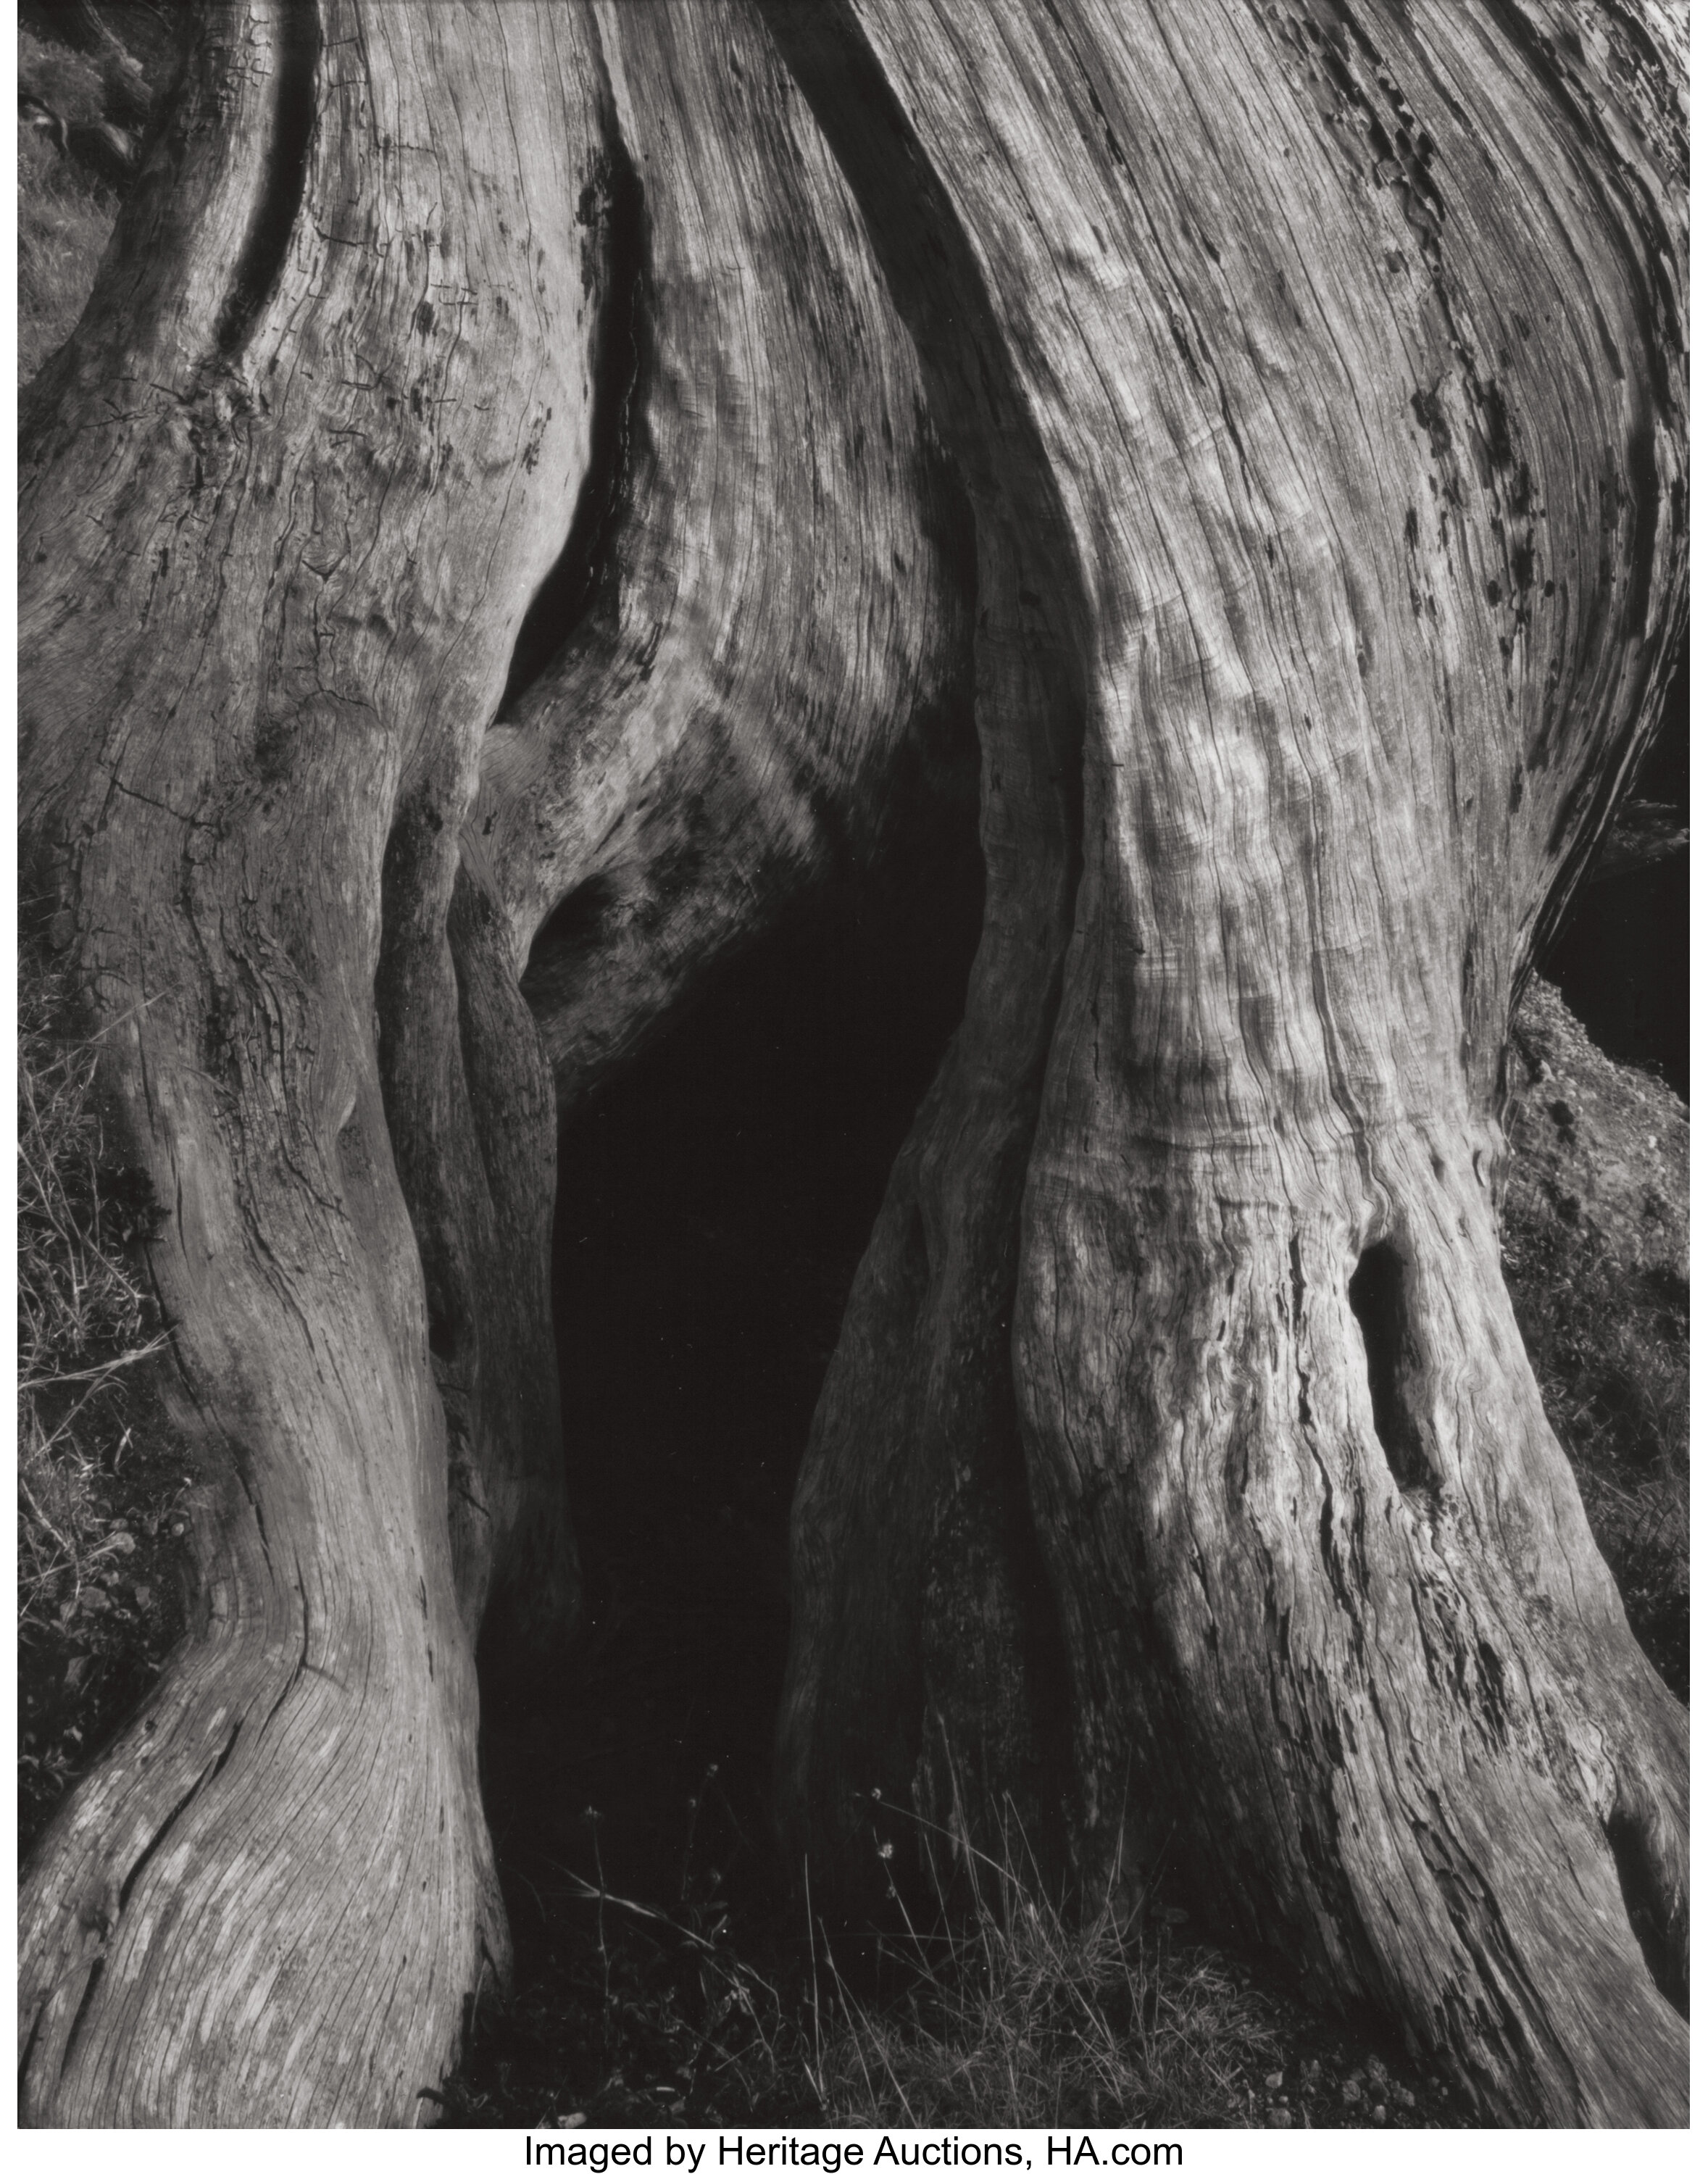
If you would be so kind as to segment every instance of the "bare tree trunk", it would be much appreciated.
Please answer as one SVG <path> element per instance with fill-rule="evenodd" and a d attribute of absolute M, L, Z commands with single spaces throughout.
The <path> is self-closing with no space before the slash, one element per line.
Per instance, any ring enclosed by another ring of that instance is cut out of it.
<path fill-rule="evenodd" d="M 570 1108 L 615 1074 L 732 956 L 814 889 L 864 881 L 943 827 L 942 809 L 971 799 L 976 754 L 967 716 L 972 549 L 965 501 L 927 416 L 917 361 L 864 241 L 857 207 L 772 43 L 749 8 L 630 7 L 617 0 L 594 8 L 614 104 L 613 149 L 597 206 L 608 264 L 599 460 L 559 581 L 559 646 L 503 710 L 485 744 L 472 840 L 512 926 L 513 953 Z"/>
<path fill-rule="evenodd" d="M 475 1782 L 474 1638 L 500 1668 L 554 1647 L 574 1614 L 546 1291 L 552 1111 L 605 1084 L 738 948 L 822 885 L 885 882 L 967 789 L 966 713 L 976 724 L 986 922 L 961 1025 L 897 1164 L 823 1394 L 796 1505 L 796 1618 L 780 1754 L 790 1848 L 855 1912 L 878 1897 L 873 1825 L 960 1782 L 990 1820 L 1004 1801 L 1086 1874 L 1174 1845 L 1206 1906 L 1296 1962 L 1328 2002 L 1379 2002 L 1503 2119 L 1667 2122 L 1684 2114 L 1684 1722 L 1630 1637 L 1539 1403 L 1500 1277 L 1500 1066 L 1514 985 L 1653 724 L 1683 604 L 1681 55 L 1657 9 L 1401 0 L 830 0 L 433 8 L 332 0 L 313 11 L 221 8 L 76 339 L 39 385 L 26 441 L 24 803 L 25 861 L 108 1041 L 107 1084 L 169 1220 L 150 1249 L 199 1495 L 206 1619 L 146 1709 L 43 1839 L 24 1895 L 23 2105 L 35 2120 L 410 2120 L 503 1933 Z"/>
<path fill-rule="evenodd" d="M 1049 1745 L 1049 1641 L 1024 1632 L 1037 1582 L 1013 1512 L 1015 1439 L 1073 1690 L 1073 1807 L 1091 1861 L 1154 1862 L 1170 1836 L 1203 1898 L 1343 2004 L 1376 1999 L 1504 2118 L 1668 2122 L 1683 2118 L 1686 1779 L 1684 1717 L 1635 1646 L 1541 1409 L 1500 1275 L 1500 1071 L 1511 992 L 1543 909 L 1654 722 L 1679 606 L 1683 540 L 1678 60 L 1626 13 L 1413 7 L 1123 8 L 1078 0 L 979 10 L 858 1 L 769 15 L 849 175 L 924 357 L 940 426 L 975 482 L 981 545 L 979 723 L 986 767 L 986 924 L 964 1025 L 898 1166 L 821 1402 L 796 1509 L 797 1633 L 781 1729 L 785 1786 L 800 1845 L 871 1885 L 873 1804 L 939 1791 L 935 1747 L 1025 1804 Z M 1078 823 L 1031 784 L 1054 735 Z"/>
<path fill-rule="evenodd" d="M 498 697 L 524 605 L 551 563 L 587 456 L 588 307 L 576 205 L 600 153 L 599 86 L 580 17 L 565 10 L 349 6 L 310 13 L 241 4 L 213 11 L 183 104 L 121 224 L 90 313 L 39 390 L 24 451 L 22 782 L 26 866 L 106 1044 L 105 1084 L 165 1218 L 148 1264 L 175 1345 L 171 1395 L 196 1491 L 202 1618 L 156 1693 L 43 1838 L 25 1879 L 20 1933 L 22 2111 L 38 2123 L 413 2122 L 457 2044 L 466 2000 L 508 1952 L 478 1790 L 473 1635 L 494 1583 L 530 1587 L 529 1628 L 559 1630 L 571 1606 L 546 1285 L 552 1137 L 544 1065 L 512 987 L 507 1010 L 475 898 L 448 915 L 481 730 Z"/>

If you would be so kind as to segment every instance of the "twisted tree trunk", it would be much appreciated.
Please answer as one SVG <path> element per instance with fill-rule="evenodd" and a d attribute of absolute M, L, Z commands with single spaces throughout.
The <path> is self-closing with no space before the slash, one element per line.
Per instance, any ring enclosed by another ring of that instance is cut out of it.
<path fill-rule="evenodd" d="M 545 9 L 360 8 L 335 3 L 315 12 L 241 4 L 210 10 L 168 135 L 123 218 L 80 332 L 37 385 L 24 443 L 22 800 L 25 868 L 105 1037 L 106 1088 L 164 1216 L 147 1263 L 173 1342 L 172 1397 L 196 1490 L 201 1620 L 145 1707 L 48 1831 L 28 1868 L 20 1925 L 22 2112 L 41 2123 L 410 2122 L 457 2047 L 464 2004 L 508 1950 L 478 1790 L 473 1633 L 495 1582 L 519 1598 L 511 1620 L 549 1638 L 573 1609 L 546 1286 L 554 1144 L 549 1075 L 525 1009 L 495 987 L 478 897 L 451 900 L 476 757 L 528 598 L 549 567 L 587 457 L 591 309 L 576 208 L 602 141 L 596 61 L 581 23 Z"/>
<path fill-rule="evenodd" d="M 1686 1863 L 1684 1720 L 1631 1639 L 1525 1362 L 1499 1270 L 1500 1076 L 1511 997 L 1543 914 L 1653 723 L 1673 643 L 1684 545 L 1676 79 L 1638 19 L 1614 9 L 1121 8 L 1086 0 L 1003 8 L 994 35 L 967 10 L 851 3 L 770 15 L 855 185 L 977 497 L 988 916 L 964 1024 L 899 1164 L 821 1403 L 797 1502 L 797 1625 L 781 1743 L 797 1833 L 823 1854 L 870 1857 L 872 1789 L 904 1803 L 933 1745 L 1026 1802 L 1051 1749 L 1029 1534 L 1015 1545 L 1014 1440 L 1071 1686 L 1074 1807 L 1095 1854 L 1153 1862 L 1170 1835 L 1204 1900 L 1305 1970 L 1330 2001 L 1379 2000 L 1499 2115 L 1555 2121 L 1682 2119 Z M 1003 549 L 1029 568 L 1006 598 L 991 565 Z M 1054 700 L 1020 675 L 1071 657 Z"/>
<path fill-rule="evenodd" d="M 1300 1963 L 1326 2000 L 1380 2003 L 1504 2119 L 1624 2122 L 1684 2117 L 1684 1721 L 1634 1645 L 1541 1408 L 1499 1274 L 1500 1069 L 1513 987 L 1653 725 L 1683 605 L 1682 59 L 1661 11 L 1553 0 L 796 0 L 279 9 L 219 7 L 77 337 L 36 387 L 25 435 L 24 863 L 106 1036 L 108 1087 L 167 1218 L 149 1250 L 200 1495 L 204 1618 L 148 1706 L 43 1839 L 24 1888 L 20 2019 L 25 2114 L 41 2121 L 410 2120 L 503 1936 L 475 1784 L 474 1640 L 495 1668 L 556 1649 L 574 1610 L 545 1288 L 552 1113 L 604 1083 L 745 943 L 824 884 L 876 884 L 932 850 L 978 764 L 986 922 L 961 1024 L 897 1164 L 822 1397 L 796 1505 L 794 1637 L 779 1744 L 790 1848 L 855 1912 L 873 1896 L 873 1810 L 960 1785 L 1085 1870 L 1173 1845 L 1208 1906 Z"/>

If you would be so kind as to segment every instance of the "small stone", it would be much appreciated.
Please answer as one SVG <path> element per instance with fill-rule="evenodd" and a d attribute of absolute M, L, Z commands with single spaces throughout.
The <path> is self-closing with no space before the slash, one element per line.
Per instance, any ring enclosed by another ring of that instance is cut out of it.
<path fill-rule="evenodd" d="M 1267 2075 L 1264 2079 L 1266 2088 L 1273 2090 L 1278 2090 L 1284 2080 L 1284 2072 L 1278 2070 Z"/>
<path fill-rule="evenodd" d="M 1356 2074 L 1348 2076 L 1342 2084 L 1341 2095 L 1343 2101 L 1348 2104 L 1356 2103 L 1362 2097 L 1362 2088 Z"/>
<path fill-rule="evenodd" d="M 1378 2104 L 1373 2108 L 1371 2117 L 1373 2122 L 1379 2124 L 1386 2122 L 1387 2116 L 1387 2111 L 1385 2104 Z"/>
<path fill-rule="evenodd" d="M 1273 2128 L 1290 2128 L 1293 2124 L 1291 2113 L 1284 2107 L 1277 2106 L 1270 2108 L 1267 2116 L 1267 2125 Z"/>

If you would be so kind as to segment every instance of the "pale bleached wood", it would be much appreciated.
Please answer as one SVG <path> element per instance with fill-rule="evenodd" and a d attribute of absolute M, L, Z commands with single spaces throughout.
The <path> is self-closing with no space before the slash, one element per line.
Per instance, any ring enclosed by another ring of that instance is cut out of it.
<path fill-rule="evenodd" d="M 981 981 L 1013 985 L 1023 911 L 1071 880 L 1075 914 L 1020 1210 L 1011 1357 L 1030 1495 L 1073 1676 L 1075 1807 L 1092 1862 L 1172 1849 L 1203 1899 L 1340 2002 L 1376 1999 L 1505 2118 L 1671 2122 L 1685 2106 L 1684 2032 L 1638 1950 L 1609 1844 L 1684 1967 L 1684 1719 L 1634 1646 L 1536 1394 L 1499 1274 L 1497 1080 L 1513 977 L 1549 894 L 1654 722 L 1682 603 L 1682 127 L 1676 46 L 1620 9 L 1051 4 L 851 3 L 770 14 L 873 224 L 905 259 L 921 224 L 949 233 L 955 322 L 994 378 L 1010 371 L 1020 421 L 986 447 L 1002 531 L 1033 539 L 1040 472 L 1062 512 L 1036 592 L 1047 619 L 1083 628 L 1082 868 L 1040 829 L 1013 873 L 994 862 Z M 1008 1199 L 964 1171 L 903 1276 L 913 1169 L 938 1170 L 968 1110 L 977 999 L 900 1167 L 833 1364 L 801 1488 L 785 1778 L 805 1831 L 844 1856 L 830 1777 L 899 1787 L 942 1712 L 922 1712 L 917 1637 L 896 1639 L 888 1682 L 843 1682 L 871 1623 L 919 1619 L 922 1517 L 944 1519 L 971 1466 L 932 1401 L 945 1349 L 911 1328 L 943 1301 L 969 1250 L 931 1245 L 959 1216 L 995 1258 Z M 1398 1293 L 1384 1448 L 1349 1286 L 1370 1247 L 1386 1246 Z M 951 337 L 938 424 L 971 467 L 989 425 L 955 381 Z M 861 1437 L 876 1434 L 918 1492 L 868 1487 Z M 1010 742 L 1001 707 L 981 704 L 987 771 Z"/>
<path fill-rule="evenodd" d="M 469 845 L 511 917 L 518 967 L 551 1052 L 565 1106 L 591 1093 L 639 1052 L 725 959 L 812 894 L 873 877 L 934 808 L 970 793 L 975 752 L 966 715 L 972 571 L 966 510 L 927 420 L 916 360 L 878 273 L 851 193 L 764 28 L 749 6 L 597 8 L 618 149 L 591 216 L 607 241 L 605 386 L 619 444 L 578 614 L 557 655 L 489 735 Z"/>
<path fill-rule="evenodd" d="M 198 1616 L 153 1697 L 48 1830 L 27 1869 L 20 1928 L 20 2088 L 24 2117 L 43 2123 L 415 2123 L 459 2042 L 467 1998 L 505 1962 L 508 1944 L 478 1790 L 473 1652 L 452 1582 L 443 1417 L 430 1364 L 421 1263 L 398 1174 L 458 1070 L 455 991 L 444 927 L 481 729 L 496 703 L 525 601 L 551 562 L 587 455 L 590 317 L 575 208 L 599 149 L 592 52 L 575 10 L 329 3 L 309 14 L 240 4 L 214 11 L 192 86 L 124 218 L 80 333 L 39 385 L 24 452 L 21 791 L 26 865 L 103 1039 L 115 1122 L 165 1214 L 147 1263 L 167 1323 L 202 1587 Z M 383 856 L 400 807 L 430 838 L 399 879 L 391 933 L 418 938 L 393 985 L 405 1016 L 376 1021 Z"/>
<path fill-rule="evenodd" d="M 956 717 L 976 711 L 986 920 L 961 1025 L 899 1160 L 822 1398 L 795 1510 L 796 1623 L 781 1733 L 784 1827 L 824 1900 L 880 1901 L 870 1797 L 937 1803 L 958 1769 L 1097 1877 L 1171 1847 L 1206 1910 L 1278 1951 L 1328 2003 L 1380 2004 L 1502 2119 L 1661 2122 L 1684 2109 L 1683 2030 L 1638 1951 L 1609 1847 L 1681 1982 L 1685 1923 L 1684 1721 L 1632 1644 L 1534 1390 L 1499 1278 L 1500 1070 L 1513 978 L 1651 728 L 1683 601 L 1680 43 L 1658 9 L 1365 0 L 889 0 L 427 8 L 329 1 L 292 59 L 269 8 L 222 8 L 75 341 L 34 389 L 25 448 L 22 811 L 43 940 L 71 957 L 105 1040 L 115 1118 L 170 1214 L 149 1259 L 169 1321 L 207 1612 L 151 1701 L 44 1838 L 24 1895 L 22 2106 L 34 2120 L 411 2120 L 503 1935 L 475 1785 L 473 1636 L 549 1648 L 574 1604 L 544 1329 L 551 1111 L 603 1084 L 756 933 L 828 884 L 868 880 L 965 788 Z M 573 518 L 589 577 L 558 651 L 488 733 L 518 627 Z M 1371 1247 L 1387 1274 L 1360 1320 L 1350 1289 Z"/>

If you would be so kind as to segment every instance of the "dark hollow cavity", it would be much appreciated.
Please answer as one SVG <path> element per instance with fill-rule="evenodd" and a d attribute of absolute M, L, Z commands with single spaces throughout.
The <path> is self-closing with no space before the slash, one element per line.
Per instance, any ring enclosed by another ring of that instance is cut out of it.
<path fill-rule="evenodd" d="M 658 1906 L 679 1910 L 684 1878 L 716 1863 L 727 1895 L 760 1919 L 781 1908 L 788 1884 L 770 1844 L 772 1744 L 789 1631 L 787 1524 L 796 1474 L 849 1291 L 900 1147 L 959 1015 L 982 908 L 975 841 L 923 857 L 927 879 L 823 907 L 731 965 L 697 1009 L 567 1123 L 561 1138 L 553 1277 L 571 1512 L 587 1589 L 586 1621 L 564 1681 L 543 1686 L 532 1711 L 489 1704 L 483 1740 L 489 1803 L 522 1967 L 567 1937 L 543 1866 L 563 1867 Z"/>
<path fill-rule="evenodd" d="M 317 113 L 316 77 L 320 51 L 318 9 L 298 5 L 282 11 L 278 24 L 278 49 L 271 139 L 268 147 L 266 179 L 254 208 L 218 327 L 217 343 L 221 355 L 232 355 L 242 346 L 278 279 L 303 200 Z"/>
<path fill-rule="evenodd" d="M 607 148 L 581 194 L 578 216 L 592 277 L 603 284 L 602 316 L 593 366 L 594 392 L 588 462 L 563 550 L 531 603 L 520 627 L 498 716 L 505 717 L 573 635 L 614 572 L 612 544 L 630 495 L 630 473 L 647 374 L 646 251 L 642 186 L 612 121 Z"/>
<path fill-rule="evenodd" d="M 1686 666 L 1675 675 L 1654 742 L 1638 771 L 1627 809 L 1617 819 L 1570 900 L 1567 918 L 1539 958 L 1539 971 L 1559 987 L 1567 1005 L 1598 1046 L 1617 1062 L 1657 1072 L 1681 1098 L 1689 1098 L 1689 851 L 1667 849 L 1669 821 L 1674 838 L 1686 836 L 1689 819 L 1689 673 Z"/>
<path fill-rule="evenodd" d="M 1349 1300 L 1363 1338 L 1376 1431 L 1394 1477 L 1403 1490 L 1413 1490 L 1431 1486 L 1435 1477 L 1404 1393 L 1404 1378 L 1413 1357 L 1406 1316 L 1403 1263 L 1393 1245 L 1383 1240 L 1365 1250 L 1349 1286 Z"/>
<path fill-rule="evenodd" d="M 1606 1825 L 1607 1837 L 1614 1860 L 1627 1916 L 1657 1987 L 1687 2021 L 1689 2018 L 1688 1981 L 1676 1955 L 1669 1951 L 1666 1933 L 1666 1906 L 1639 1822 L 1629 1815 L 1616 1810 Z"/>

